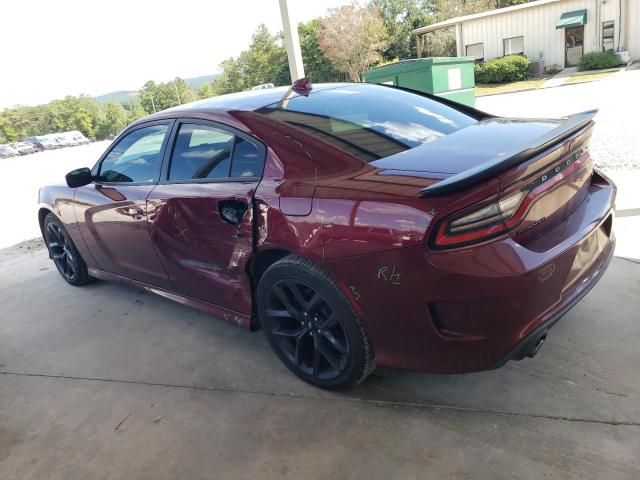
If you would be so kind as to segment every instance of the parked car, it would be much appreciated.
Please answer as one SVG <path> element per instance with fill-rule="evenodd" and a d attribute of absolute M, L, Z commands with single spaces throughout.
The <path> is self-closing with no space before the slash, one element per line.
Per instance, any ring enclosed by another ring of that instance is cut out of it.
<path fill-rule="evenodd" d="M 37 152 L 38 150 L 31 144 L 25 142 L 22 142 L 18 143 L 11 145 L 18 151 L 19 155 L 26 155 Z"/>
<path fill-rule="evenodd" d="M 55 139 L 61 146 L 66 147 L 78 146 L 79 144 L 76 140 L 71 137 L 64 135 L 60 134 L 55 137 Z"/>
<path fill-rule="evenodd" d="M 64 280 L 73 285 L 85 285 L 92 277 L 126 282 L 188 305 L 247 329 L 262 329 L 275 354 L 298 377 L 320 388 L 335 389 L 351 387 L 365 378 L 376 365 L 439 373 L 464 373 L 496 368 L 508 361 L 535 355 L 554 324 L 599 281 L 611 260 L 615 242 L 612 226 L 616 187 L 594 164 L 588 149 L 595 111 L 557 119 L 504 119 L 437 97 L 392 86 L 368 84 L 297 84 L 293 86 L 225 95 L 170 109 L 135 122 L 122 132 L 93 167 L 74 170 L 67 175 L 67 186 L 47 186 L 40 190 L 39 220 L 49 253 Z"/>
<path fill-rule="evenodd" d="M 62 148 L 66 146 L 67 146 L 67 144 L 66 140 L 60 138 L 58 134 L 49 134 L 44 136 L 50 143 L 54 149 L 57 148 Z"/>
<path fill-rule="evenodd" d="M 39 151 L 55 149 L 60 148 L 60 145 L 56 142 L 49 136 L 35 136 L 33 137 L 26 137 L 23 141 L 32 145 L 38 149 Z"/>
<path fill-rule="evenodd" d="M 72 138 L 79 145 L 86 145 L 90 143 L 90 142 L 81 132 L 77 131 L 72 131 L 68 132 L 65 132 L 65 136 Z"/>
<path fill-rule="evenodd" d="M 19 155 L 19 152 L 14 148 L 10 145 L 0 145 L 0 158 L 7 158 Z"/>
<path fill-rule="evenodd" d="M 24 139 L 23 138 L 23 142 L 28 144 L 32 146 L 37 152 L 43 151 L 46 149 L 45 145 L 36 137 L 28 137 Z"/>
<path fill-rule="evenodd" d="M 61 145 L 52 138 L 48 136 L 38 136 L 36 138 L 46 150 L 49 150 L 61 148 Z"/>
<path fill-rule="evenodd" d="M 252 87 L 251 89 L 252 91 L 266 89 L 274 88 L 274 84 L 272 83 L 263 83 L 265 84 L 260 84 Z"/>

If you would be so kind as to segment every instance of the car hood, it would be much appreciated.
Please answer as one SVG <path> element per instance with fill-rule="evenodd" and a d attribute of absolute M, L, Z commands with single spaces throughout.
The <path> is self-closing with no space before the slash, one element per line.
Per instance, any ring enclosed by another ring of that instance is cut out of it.
<path fill-rule="evenodd" d="M 559 125 L 563 121 L 551 119 L 534 119 L 489 118 L 418 147 L 371 162 L 371 166 L 387 171 L 405 175 L 428 176 L 441 179 L 461 172 L 488 161 L 507 155 L 515 149 L 550 131 Z"/>

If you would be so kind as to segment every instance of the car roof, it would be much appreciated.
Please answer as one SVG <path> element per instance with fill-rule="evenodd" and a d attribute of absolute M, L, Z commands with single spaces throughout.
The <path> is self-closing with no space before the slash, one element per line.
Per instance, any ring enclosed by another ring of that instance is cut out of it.
<path fill-rule="evenodd" d="M 286 97 L 291 98 L 302 95 L 292 91 L 291 86 L 285 86 L 265 89 L 246 91 L 222 95 L 182 105 L 165 110 L 158 113 L 165 113 L 169 112 L 174 113 L 194 111 L 219 110 L 230 110 L 253 111 L 261 108 L 281 101 Z M 310 94 L 330 89 L 348 85 L 354 85 L 351 83 L 323 83 L 321 84 L 313 84 Z"/>

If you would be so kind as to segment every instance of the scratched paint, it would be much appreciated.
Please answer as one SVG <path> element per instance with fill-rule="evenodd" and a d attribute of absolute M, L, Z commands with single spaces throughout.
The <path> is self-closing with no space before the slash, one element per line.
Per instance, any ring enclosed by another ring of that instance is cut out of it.
<path fill-rule="evenodd" d="M 349 289 L 353 297 L 356 301 L 359 301 L 361 297 L 361 295 L 359 291 L 354 286 L 350 286 Z"/>

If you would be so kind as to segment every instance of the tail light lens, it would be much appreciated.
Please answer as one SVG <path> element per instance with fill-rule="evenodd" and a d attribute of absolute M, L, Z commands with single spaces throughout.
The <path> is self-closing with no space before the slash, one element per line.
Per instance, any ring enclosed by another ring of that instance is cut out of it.
<path fill-rule="evenodd" d="M 592 169 L 593 165 L 590 157 L 587 153 L 586 145 L 582 144 L 570 157 L 536 177 L 518 191 L 511 193 L 469 213 L 463 213 L 459 216 L 455 215 L 440 222 L 436 227 L 436 232 L 431 241 L 431 247 L 436 249 L 460 247 L 490 239 L 502 234 L 510 230 L 520 223 L 532 203 L 545 192 L 552 189 L 571 175 L 584 169 Z"/>
<path fill-rule="evenodd" d="M 519 191 L 511 195 L 498 200 L 480 209 L 449 221 L 445 221 L 439 225 L 435 238 L 435 247 L 451 247 L 464 245 L 493 237 L 502 233 L 510 228 L 527 192 Z"/>

